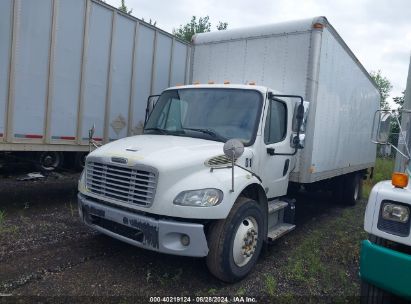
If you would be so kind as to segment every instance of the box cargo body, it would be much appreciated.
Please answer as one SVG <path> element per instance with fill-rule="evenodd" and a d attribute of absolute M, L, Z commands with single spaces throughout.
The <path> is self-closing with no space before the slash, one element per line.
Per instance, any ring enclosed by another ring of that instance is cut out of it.
<path fill-rule="evenodd" d="M 376 147 L 369 141 L 374 112 L 379 108 L 379 93 L 370 76 L 324 16 L 311 19 L 243 29 L 200 34 L 195 36 L 193 40 L 191 82 L 205 83 L 212 81 L 219 83 L 226 81 L 243 84 L 251 82 L 269 87 L 285 94 L 297 94 L 303 96 L 310 104 L 306 129 L 305 148 L 300 150 L 296 166 L 290 177 L 291 182 L 309 183 L 373 167 L 376 156 Z"/>
<path fill-rule="evenodd" d="M 83 0 L 1 0 L 0 5 L 0 151 L 88 151 L 88 130 L 95 124 L 95 140 L 104 143 L 141 132 L 144 120 L 147 97 L 152 94 L 160 94 L 163 89 L 173 85 L 186 83 L 188 76 L 190 46 L 167 33 L 99 1 Z"/>

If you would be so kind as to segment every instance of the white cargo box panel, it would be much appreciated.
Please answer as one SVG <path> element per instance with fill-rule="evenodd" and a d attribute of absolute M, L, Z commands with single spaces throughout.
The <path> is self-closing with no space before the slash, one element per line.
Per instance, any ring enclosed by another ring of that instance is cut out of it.
<path fill-rule="evenodd" d="M 374 166 L 376 149 L 370 140 L 373 116 L 379 105 L 379 94 L 371 78 L 338 34 L 323 16 L 310 19 L 282 23 L 272 25 L 199 34 L 194 37 L 193 44 L 191 82 L 205 83 L 212 81 L 219 83 L 227 82 L 245 84 L 252 82 L 286 94 L 300 95 L 310 102 L 309 117 L 307 125 L 305 148 L 299 152 L 296 165 L 290 176 L 291 181 L 309 183 Z"/>
<path fill-rule="evenodd" d="M 95 140 L 103 143 L 141 132 L 144 121 L 146 102 L 149 95 L 158 94 L 167 87 L 188 82 L 190 45 L 157 28 L 120 11 L 100 1 L 88 0 L 41 0 L 35 1 L 13 0 L 1 0 L 0 5 L 0 150 L 40 150 L 80 151 L 88 149 L 88 130 L 95 125 Z"/>

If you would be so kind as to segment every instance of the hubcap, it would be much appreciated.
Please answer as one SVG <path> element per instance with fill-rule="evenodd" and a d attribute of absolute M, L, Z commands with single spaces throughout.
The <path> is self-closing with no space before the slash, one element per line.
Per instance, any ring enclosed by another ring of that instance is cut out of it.
<path fill-rule="evenodd" d="M 255 251 L 257 246 L 258 236 L 258 225 L 256 220 L 252 217 L 246 217 L 239 226 L 235 235 L 233 247 L 233 255 L 234 261 L 237 266 L 241 267 L 247 264 L 251 259 Z"/>

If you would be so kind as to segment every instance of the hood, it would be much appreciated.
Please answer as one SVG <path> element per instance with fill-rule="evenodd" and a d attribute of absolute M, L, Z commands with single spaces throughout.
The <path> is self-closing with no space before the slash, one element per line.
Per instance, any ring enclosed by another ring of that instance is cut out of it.
<path fill-rule="evenodd" d="M 128 166 L 132 166 L 138 163 L 154 167 L 158 169 L 172 169 L 175 167 L 181 168 L 200 164 L 203 165 L 206 159 L 223 154 L 223 143 L 214 141 L 196 138 L 167 135 L 138 135 L 136 136 L 124 138 L 107 144 L 97 149 L 88 155 L 91 157 L 96 157 L 105 159 L 105 161 L 110 162 L 112 157 L 126 158 Z"/>

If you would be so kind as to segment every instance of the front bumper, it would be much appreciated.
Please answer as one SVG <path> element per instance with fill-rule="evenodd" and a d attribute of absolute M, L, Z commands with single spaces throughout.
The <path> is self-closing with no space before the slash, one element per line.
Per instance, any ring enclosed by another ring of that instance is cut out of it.
<path fill-rule="evenodd" d="M 377 245 L 367 240 L 362 241 L 360 261 L 360 275 L 361 279 L 370 283 L 382 289 L 397 295 L 411 300 L 411 255 L 400 252 Z"/>
<path fill-rule="evenodd" d="M 205 257 L 208 253 L 208 247 L 204 231 L 204 226 L 201 224 L 182 222 L 170 220 L 157 219 L 104 205 L 86 197 L 82 194 L 78 194 L 78 205 L 80 217 L 85 224 L 107 235 L 135 246 L 163 253 L 186 256 L 199 257 Z M 185 235 L 189 237 L 189 245 L 183 245 L 180 238 Z"/>

